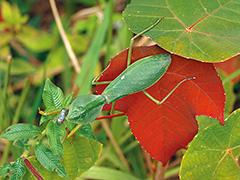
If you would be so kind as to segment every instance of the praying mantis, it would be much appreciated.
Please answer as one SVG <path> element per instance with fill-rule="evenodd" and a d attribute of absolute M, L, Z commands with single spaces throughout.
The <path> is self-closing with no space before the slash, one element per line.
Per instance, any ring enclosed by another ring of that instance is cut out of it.
<path fill-rule="evenodd" d="M 195 79 L 195 77 L 186 78 L 179 82 L 176 87 L 171 90 L 165 98 L 160 101 L 154 98 L 148 93 L 145 90 L 153 85 L 164 75 L 168 68 L 171 63 L 171 56 L 168 54 L 159 54 L 146 57 L 139 60 L 131 64 L 131 56 L 133 44 L 134 40 L 138 37 L 151 29 L 157 25 L 162 19 L 162 17 L 152 25 L 135 36 L 131 39 L 128 52 L 127 63 L 127 68 L 116 78 L 112 81 L 102 82 L 97 82 L 98 78 L 108 69 L 111 63 L 107 66 L 105 70 L 95 78 L 92 82 L 93 85 L 104 84 L 109 84 L 106 88 L 101 95 L 85 95 L 76 97 L 72 102 L 69 108 L 68 114 L 66 108 L 62 109 L 58 118 L 58 125 L 62 124 L 65 119 L 70 122 L 78 124 L 67 136 L 70 137 L 82 126 L 86 124 L 90 123 L 96 119 L 99 115 L 102 109 L 105 104 L 109 104 L 118 100 L 128 95 L 136 93 L 141 91 L 149 98 L 158 105 L 162 104 L 177 88 L 179 86 L 185 81 Z M 39 114 L 47 115 L 43 112 Z"/>

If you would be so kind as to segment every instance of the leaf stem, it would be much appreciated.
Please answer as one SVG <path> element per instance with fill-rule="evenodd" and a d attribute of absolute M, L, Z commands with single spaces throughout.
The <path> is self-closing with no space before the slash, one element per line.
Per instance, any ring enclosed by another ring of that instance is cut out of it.
<path fill-rule="evenodd" d="M 157 164 L 156 173 L 154 179 L 155 180 L 164 180 L 164 177 L 168 166 L 169 162 L 164 166 L 161 165 L 163 164 L 159 161 Z"/>
<path fill-rule="evenodd" d="M 34 167 L 32 165 L 28 159 L 24 156 L 22 156 L 24 162 L 28 168 L 32 173 L 38 180 L 44 180 Z"/>
<path fill-rule="evenodd" d="M 106 119 L 116 117 L 125 115 L 125 113 L 117 113 L 119 114 L 114 114 L 100 117 L 96 118 L 96 120 Z"/>

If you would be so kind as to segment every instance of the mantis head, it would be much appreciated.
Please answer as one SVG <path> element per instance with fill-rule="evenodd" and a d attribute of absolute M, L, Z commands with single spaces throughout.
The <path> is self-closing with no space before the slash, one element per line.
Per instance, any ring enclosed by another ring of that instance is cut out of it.
<path fill-rule="evenodd" d="M 100 95 L 82 95 L 84 96 L 79 96 L 75 98 L 71 105 L 69 109 L 69 112 L 66 118 L 69 121 L 78 124 L 86 124 L 90 123 L 96 119 L 102 110 L 103 105 L 106 103 L 106 100 L 104 96 Z"/>

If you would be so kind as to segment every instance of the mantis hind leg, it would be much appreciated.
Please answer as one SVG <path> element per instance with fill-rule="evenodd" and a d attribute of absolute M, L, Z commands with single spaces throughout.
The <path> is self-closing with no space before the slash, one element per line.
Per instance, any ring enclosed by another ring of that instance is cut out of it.
<path fill-rule="evenodd" d="M 159 19 L 153 24 L 141 32 L 137 34 L 137 35 L 132 38 L 131 38 L 129 46 L 127 61 L 127 68 L 131 63 L 131 57 L 133 44 L 134 40 L 140 36 L 154 27 L 164 18 L 162 17 Z"/>
<path fill-rule="evenodd" d="M 151 96 L 150 94 L 145 91 L 142 91 L 145 95 L 158 105 L 159 105 L 165 102 L 174 91 L 184 82 L 188 80 L 192 80 L 197 78 L 195 77 L 189 77 L 191 78 L 186 78 L 179 82 L 166 96 L 160 101 Z"/>

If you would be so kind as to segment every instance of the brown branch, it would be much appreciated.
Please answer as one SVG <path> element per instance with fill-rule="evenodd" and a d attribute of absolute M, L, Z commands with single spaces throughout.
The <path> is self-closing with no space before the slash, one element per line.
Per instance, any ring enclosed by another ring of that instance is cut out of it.
<path fill-rule="evenodd" d="M 66 49 L 73 65 L 74 69 L 77 73 L 80 72 L 80 66 L 79 66 L 77 58 L 74 52 L 73 51 L 69 41 L 67 37 L 61 22 L 60 18 L 56 5 L 55 0 L 49 0 L 50 4 L 53 14 L 55 20 L 59 30 L 61 36 L 64 43 Z"/>

